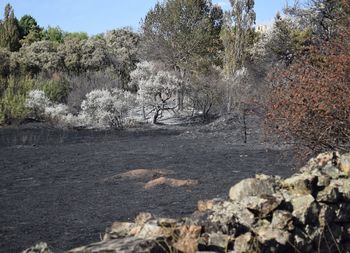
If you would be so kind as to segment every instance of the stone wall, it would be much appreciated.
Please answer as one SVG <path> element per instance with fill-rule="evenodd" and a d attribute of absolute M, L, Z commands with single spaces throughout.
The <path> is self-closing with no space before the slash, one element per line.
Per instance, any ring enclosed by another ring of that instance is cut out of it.
<path fill-rule="evenodd" d="M 198 202 L 198 209 L 191 216 L 180 219 L 158 218 L 149 213 L 142 213 L 137 216 L 134 222 L 114 222 L 112 226 L 107 229 L 102 241 L 68 251 L 70 253 L 95 252 L 93 253 L 112 252 L 128 253 L 179 252 L 189 253 L 202 252 L 225 252 L 240 253 L 263 252 L 300 253 L 314 252 L 327 253 L 334 252 L 341 253 L 350 252 L 350 154 L 342 155 L 335 153 L 324 153 L 311 160 L 296 174 L 286 179 L 258 174 L 255 178 L 246 179 L 233 186 L 230 190 L 228 199 L 203 200 Z"/>

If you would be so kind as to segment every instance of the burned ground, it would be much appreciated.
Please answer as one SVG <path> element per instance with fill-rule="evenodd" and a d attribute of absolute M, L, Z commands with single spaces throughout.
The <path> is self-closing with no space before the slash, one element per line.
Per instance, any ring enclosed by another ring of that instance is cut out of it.
<path fill-rule="evenodd" d="M 253 176 L 257 173 L 276 174 L 284 176 L 291 174 L 292 159 L 289 151 L 270 149 L 257 143 L 245 145 L 234 142 L 229 133 L 225 134 L 205 133 L 194 133 L 185 128 L 168 130 L 163 128 L 116 132 L 76 131 L 56 130 L 48 128 L 28 128 L 22 129 L 13 129 L 9 128 L 0 130 L 0 166 L 1 170 L 0 185 L 0 238 L 0 248 L 5 252 L 18 252 L 40 241 L 45 241 L 57 252 L 98 240 L 106 227 L 116 220 L 132 220 L 140 211 L 148 211 L 161 216 L 179 217 L 192 213 L 196 207 L 197 200 L 219 197 L 226 197 L 230 187 L 241 179 Z M 149 189 L 144 188 L 147 179 L 118 178 L 111 181 L 105 179 L 135 169 L 143 169 L 172 171 L 171 178 L 198 180 L 198 185 L 183 187 L 174 187 L 162 185 Z"/>

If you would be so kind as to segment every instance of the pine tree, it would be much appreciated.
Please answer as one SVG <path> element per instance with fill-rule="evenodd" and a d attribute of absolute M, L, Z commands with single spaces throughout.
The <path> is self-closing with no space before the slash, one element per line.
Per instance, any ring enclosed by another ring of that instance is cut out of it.
<path fill-rule="evenodd" d="M 18 22 L 14 14 L 13 7 L 9 4 L 8 3 L 5 7 L 4 15 L 4 19 L 0 24 L 0 47 L 6 48 L 10 50 L 11 51 L 15 51 L 19 50 L 20 46 L 20 32 Z"/>

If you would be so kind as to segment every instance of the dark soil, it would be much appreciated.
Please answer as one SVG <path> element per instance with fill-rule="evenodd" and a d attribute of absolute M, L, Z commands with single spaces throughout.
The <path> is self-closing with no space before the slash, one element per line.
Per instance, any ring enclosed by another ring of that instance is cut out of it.
<path fill-rule="evenodd" d="M 56 130 L 44 127 L 35 128 L 29 127 L 18 129 L 0 129 L 0 167 L 1 171 L 0 186 L 0 252 L 18 252 L 40 241 L 46 241 L 56 253 L 99 240 L 106 227 L 116 220 L 123 221 L 132 220 L 140 211 L 147 211 L 162 216 L 180 217 L 194 212 L 198 200 L 219 197 L 226 197 L 230 187 L 241 179 L 253 176 L 257 173 L 276 174 L 283 176 L 291 174 L 292 161 L 289 151 L 267 149 L 262 145 L 254 144 L 246 145 L 234 143 L 229 134 L 201 133 L 190 132 L 186 129 L 167 130 L 163 128 L 140 131 L 135 130 L 119 132 L 73 131 Z M 143 188 L 143 183 L 136 180 L 118 180 L 111 183 L 103 179 L 137 168 L 154 169 L 166 169 L 174 171 L 173 178 L 199 180 L 199 185 L 191 187 L 173 188 L 166 185 L 147 190 Z"/>

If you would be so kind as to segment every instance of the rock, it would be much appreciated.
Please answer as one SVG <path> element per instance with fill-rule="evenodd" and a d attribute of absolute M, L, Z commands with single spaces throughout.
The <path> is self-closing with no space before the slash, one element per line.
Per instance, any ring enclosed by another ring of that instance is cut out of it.
<path fill-rule="evenodd" d="M 152 240 L 146 240 L 138 239 L 134 237 L 129 238 L 117 239 L 95 243 L 85 246 L 70 250 L 68 253 L 105 253 L 109 252 L 122 253 L 148 253 L 153 252 L 162 253 L 166 253 L 159 245 L 156 241 Z"/>
<path fill-rule="evenodd" d="M 299 174 L 293 175 L 293 176 L 282 181 L 282 187 L 286 188 L 290 193 L 295 194 L 304 195 L 309 194 L 313 195 L 316 190 L 317 186 L 317 176 L 305 173 L 303 174 Z"/>
<path fill-rule="evenodd" d="M 231 236 L 225 235 L 221 233 L 211 233 L 213 234 L 209 234 L 208 239 L 208 245 L 211 246 L 217 247 L 225 250 L 226 249 L 228 248 L 229 243 L 231 240 L 232 239 Z"/>
<path fill-rule="evenodd" d="M 323 188 L 321 187 L 325 187 L 329 186 L 330 182 L 331 184 L 331 177 L 327 175 L 321 174 L 319 175 L 318 176 L 317 186 Z"/>
<path fill-rule="evenodd" d="M 203 212 L 207 210 L 209 210 L 213 209 L 214 205 L 220 204 L 221 203 L 225 201 L 221 199 L 216 198 L 218 199 L 206 200 L 199 200 L 197 204 L 197 207 L 198 211 Z"/>
<path fill-rule="evenodd" d="M 179 228 L 179 236 L 178 240 L 174 243 L 173 247 L 177 250 L 183 252 L 189 253 L 193 253 L 197 252 L 198 248 L 198 241 L 200 234 L 201 230 L 201 226 L 191 225 L 189 226 L 183 226 Z"/>
<path fill-rule="evenodd" d="M 173 230 L 161 227 L 156 224 L 149 223 L 145 223 L 147 224 L 144 224 L 139 232 L 135 236 L 138 238 L 150 240 L 152 239 L 154 240 L 160 237 L 167 237 L 171 235 Z"/>
<path fill-rule="evenodd" d="M 267 195 L 259 197 L 255 196 L 251 196 L 244 198 L 241 202 L 242 205 L 254 213 L 260 218 L 264 218 L 276 209 L 282 202 L 282 198 L 273 196 L 269 196 Z"/>
<path fill-rule="evenodd" d="M 53 253 L 49 248 L 47 244 L 48 243 L 42 242 L 40 242 L 34 246 L 27 249 L 21 252 L 24 253 Z"/>
<path fill-rule="evenodd" d="M 339 156 L 340 156 L 338 152 L 331 151 L 329 152 L 325 152 L 320 154 L 315 158 L 310 159 L 307 164 L 307 165 L 300 169 L 300 170 L 303 174 L 305 172 L 309 173 L 314 170 L 317 169 L 321 168 L 327 165 L 333 165 L 337 164 L 339 160 Z"/>
<path fill-rule="evenodd" d="M 337 203 L 339 200 L 341 196 L 341 194 L 337 186 L 336 188 L 334 184 L 331 184 L 328 186 L 323 190 L 318 192 L 316 200 L 319 202 L 330 203 Z"/>
<path fill-rule="evenodd" d="M 231 188 L 229 194 L 229 199 L 239 201 L 246 197 L 255 196 L 259 197 L 263 195 L 272 195 L 275 193 L 273 181 L 269 178 L 270 179 L 264 179 L 251 178 L 243 180 L 232 187 Z"/>
<path fill-rule="evenodd" d="M 128 222 L 116 222 L 108 229 L 103 241 L 70 251 L 71 253 L 90 252 L 100 253 L 113 252 L 129 253 L 134 252 L 174 252 L 193 253 L 205 251 L 239 253 L 262 252 L 272 253 L 311 252 L 327 253 L 332 252 L 348 252 L 350 248 L 350 180 L 347 173 L 350 162 L 350 154 L 339 157 L 332 152 L 328 152 L 310 160 L 300 173 L 283 180 L 279 178 L 262 175 L 243 180 L 231 188 L 229 195 L 230 200 L 217 199 L 198 201 L 198 209 L 190 217 L 181 219 L 161 218 L 156 219 L 149 213 L 142 213 L 137 216 L 134 223 Z M 184 186 L 187 182 L 161 177 L 150 182 L 147 188 L 162 184 L 173 186 Z"/>
<path fill-rule="evenodd" d="M 234 253 L 242 253 L 257 252 L 257 248 L 258 244 L 256 241 L 255 236 L 254 238 L 251 232 L 244 233 L 246 234 L 241 235 L 235 239 L 234 246 Z"/>
<path fill-rule="evenodd" d="M 109 239 L 113 239 L 122 238 L 130 235 L 130 232 L 137 226 L 135 223 L 125 222 L 114 222 L 110 228 L 106 231 L 109 235 L 109 237 L 107 237 L 103 240 Z"/>
<path fill-rule="evenodd" d="M 331 184 L 332 184 L 334 188 L 337 188 L 343 199 L 343 201 L 350 202 L 350 179 L 348 178 L 339 178 L 341 179 L 334 180 L 333 179 Z"/>
<path fill-rule="evenodd" d="M 153 215 L 150 213 L 146 212 L 142 212 L 140 213 L 139 213 L 135 219 L 135 223 L 138 225 L 143 225 L 150 220 L 153 219 Z"/>
<path fill-rule="evenodd" d="M 124 173 L 118 174 L 104 179 L 104 182 L 114 182 L 121 179 L 143 179 L 150 180 L 150 179 L 171 174 L 174 174 L 174 171 L 162 169 L 133 169 L 135 170 L 130 170 Z"/>
<path fill-rule="evenodd" d="M 341 177 L 345 175 L 343 172 L 336 167 L 331 164 L 328 164 L 321 169 L 322 173 L 326 174 L 327 175 L 333 179 L 336 179 Z"/>
<path fill-rule="evenodd" d="M 271 241 L 275 241 L 277 243 L 281 245 L 288 245 L 286 244 L 290 241 L 291 235 L 288 231 L 285 231 L 280 229 L 276 229 L 269 227 L 260 227 L 254 230 L 254 231 L 257 235 L 257 237 L 260 243 L 265 244 L 271 243 Z"/>
<path fill-rule="evenodd" d="M 144 185 L 145 190 L 146 189 L 150 189 L 160 185 L 165 185 L 173 187 L 193 186 L 194 186 L 198 184 L 198 181 L 196 180 L 181 180 L 164 177 L 160 177 L 160 178 L 155 179 L 148 182 Z"/>
<path fill-rule="evenodd" d="M 238 202 L 236 202 L 226 201 L 221 204 L 223 205 L 215 205 L 212 211 L 214 212 L 207 218 L 213 223 L 218 223 L 225 224 L 231 226 L 232 226 L 232 223 L 239 223 L 243 225 L 248 228 L 252 227 L 255 222 L 255 217 L 253 213 L 243 206 Z M 224 232 L 225 234 L 225 231 L 221 231 Z"/>
<path fill-rule="evenodd" d="M 323 228 L 327 226 L 329 224 L 334 222 L 336 218 L 336 214 L 337 206 L 333 205 L 329 205 L 321 203 L 320 205 L 320 209 L 318 222 L 319 222 L 321 228 Z"/>
<path fill-rule="evenodd" d="M 341 203 L 336 211 L 336 221 L 339 222 L 346 223 L 350 223 L 350 203 Z"/>
<path fill-rule="evenodd" d="M 339 166 L 340 169 L 345 175 L 350 176 L 350 153 L 346 154 L 345 154 L 340 157 Z"/>
<path fill-rule="evenodd" d="M 276 210 L 273 214 L 273 216 L 271 224 L 272 228 L 277 229 L 291 231 L 294 229 L 293 220 L 293 216 L 290 212 L 282 210 Z"/>
<path fill-rule="evenodd" d="M 159 226 L 166 228 L 176 227 L 174 226 L 176 226 L 178 221 L 176 219 L 166 218 L 159 218 L 157 221 Z"/>
<path fill-rule="evenodd" d="M 318 206 L 313 196 L 309 194 L 308 195 L 304 195 L 296 197 L 291 200 L 291 204 L 293 208 L 293 216 L 295 216 L 301 223 L 306 224 L 311 224 L 317 221 L 318 217 Z"/>

